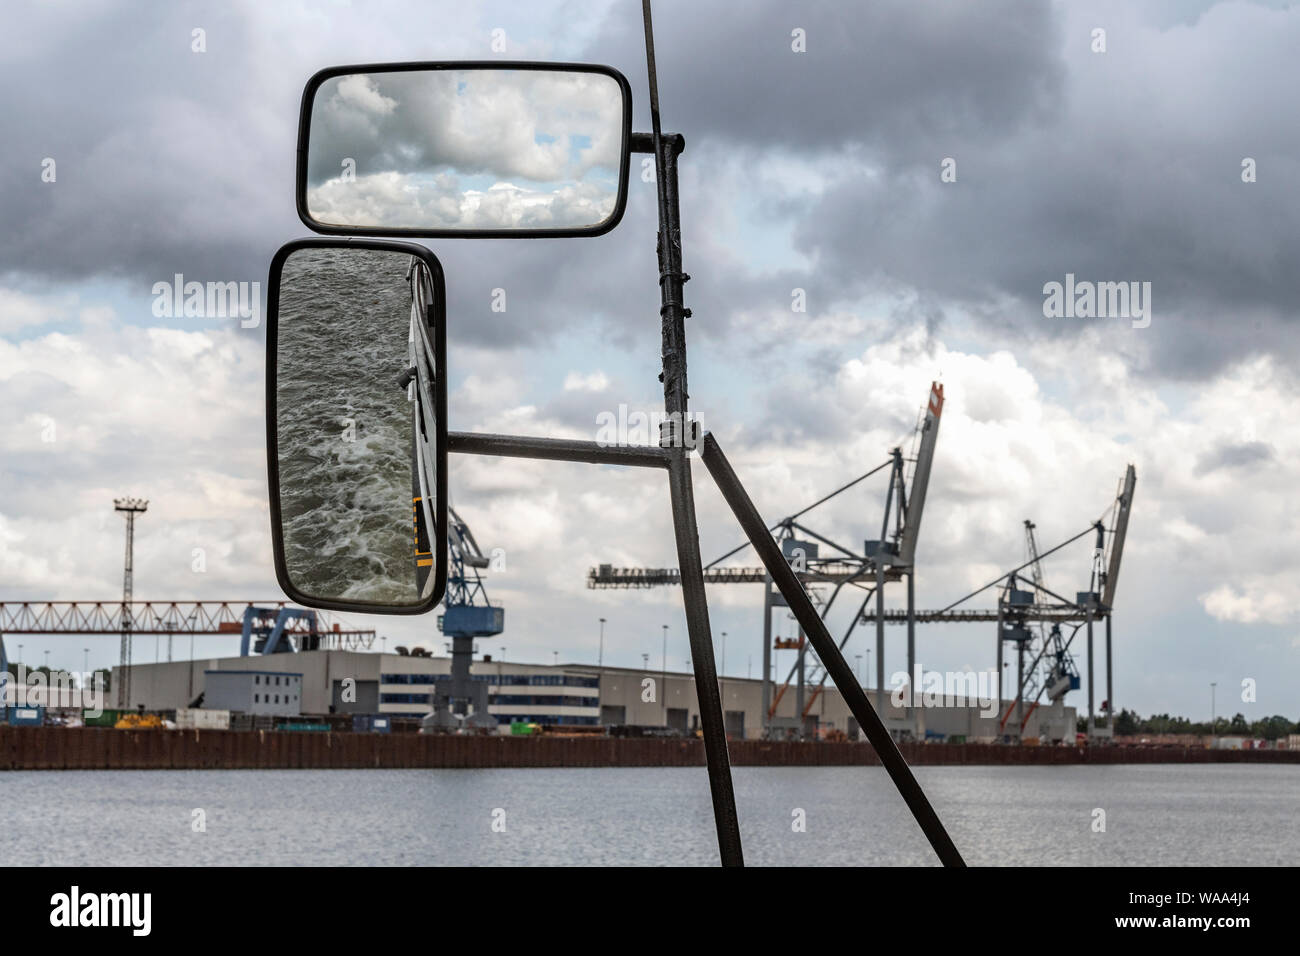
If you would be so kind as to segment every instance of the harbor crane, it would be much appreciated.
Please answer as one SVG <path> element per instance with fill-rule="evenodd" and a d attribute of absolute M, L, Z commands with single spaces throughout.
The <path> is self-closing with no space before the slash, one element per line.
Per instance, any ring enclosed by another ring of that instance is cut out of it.
<path fill-rule="evenodd" d="M 1101 738 L 1113 736 L 1114 707 L 1112 649 L 1112 615 L 1136 482 L 1135 468 L 1131 463 L 1120 480 L 1113 504 L 1102 517 L 1050 549 L 1039 552 L 1033 522 L 1026 522 L 1028 560 L 938 611 L 915 612 L 916 623 L 961 622 L 996 622 L 996 655 L 999 701 L 1002 697 L 1004 644 L 1014 645 L 1018 663 L 1016 694 L 1008 711 L 1001 716 L 999 728 L 1017 737 L 1044 694 L 1053 705 L 1081 683 L 1068 650 L 1080 629 L 1087 635 L 1088 736 Z M 1088 590 L 1076 592 L 1073 598 L 1065 597 L 1043 584 L 1041 560 L 1092 534 L 1095 542 Z M 1106 649 L 1106 727 L 1097 727 L 1095 704 L 1096 675 L 1093 623 L 1104 621 Z M 964 609 L 959 606 L 991 588 L 999 588 L 996 610 Z M 866 620 L 897 625 L 906 619 L 899 612 L 878 612 Z M 1051 625 L 1035 644 L 1030 624 Z M 1072 627 L 1069 638 L 1063 637 L 1063 627 Z M 1023 659 L 1034 657 L 1026 669 Z M 1046 667 L 1046 674 L 1039 673 L 1040 663 Z M 1012 712 L 1018 715 L 1016 722 L 1009 719 Z M 1031 707 L 1027 713 L 1024 708 L 1027 699 Z"/>
<path fill-rule="evenodd" d="M 843 588 L 850 585 L 866 593 L 838 647 L 844 648 L 873 596 L 881 613 L 877 631 L 877 713 L 883 714 L 884 658 L 883 596 L 885 582 L 907 581 L 908 673 L 915 668 L 914 572 L 916 551 L 944 402 L 943 385 L 932 381 L 928 399 L 914 430 L 910 455 L 895 447 L 888 460 L 770 527 L 786 558 L 825 619 Z M 704 566 L 705 584 L 764 583 L 764 601 L 762 711 L 765 737 L 780 732 L 804 736 L 811 711 L 829 675 L 826 669 L 811 651 L 802 632 L 792 646 L 799 654 L 786 679 L 774 694 L 770 679 L 772 650 L 792 647 L 788 642 L 773 643 L 772 610 L 787 605 L 763 567 L 718 566 L 749 545 L 741 545 Z M 801 520 L 807 513 L 886 468 L 890 472 L 879 539 L 866 540 L 860 553 L 813 530 Z M 588 573 L 588 588 L 643 588 L 681 583 L 676 568 L 618 568 L 602 564 Z M 776 717 L 776 710 L 792 682 L 796 686 L 795 719 L 783 721 Z M 815 585 L 834 585 L 829 598 L 822 600 Z"/>
<path fill-rule="evenodd" d="M 451 639 L 451 671 L 446 691 L 435 689 L 430 696 L 431 712 L 422 720 L 422 729 L 431 732 L 453 732 L 462 728 L 484 732 L 495 731 L 499 722 L 489 714 L 488 683 L 472 680 L 471 672 L 475 638 L 501 634 L 504 628 L 504 608 L 490 602 L 481 572 L 492 567 L 492 557 L 482 551 L 468 525 L 450 504 L 447 509 L 449 526 L 448 545 L 450 559 L 443 613 L 438 620 L 440 631 Z"/>

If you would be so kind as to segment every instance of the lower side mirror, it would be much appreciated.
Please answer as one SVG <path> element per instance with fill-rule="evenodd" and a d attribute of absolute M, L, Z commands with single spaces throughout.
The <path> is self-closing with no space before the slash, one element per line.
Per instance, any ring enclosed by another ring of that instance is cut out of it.
<path fill-rule="evenodd" d="M 286 244 L 274 257 L 269 274 L 266 379 L 269 492 L 277 579 L 291 600 L 309 607 L 409 615 L 429 610 L 442 599 L 446 582 L 445 284 L 439 261 L 421 245 L 391 241 L 307 239 Z"/>

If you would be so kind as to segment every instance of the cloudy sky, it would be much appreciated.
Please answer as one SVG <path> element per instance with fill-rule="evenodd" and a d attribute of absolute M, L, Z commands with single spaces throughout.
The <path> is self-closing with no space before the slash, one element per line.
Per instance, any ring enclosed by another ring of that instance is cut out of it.
<path fill-rule="evenodd" d="M 1296 303 L 1300 296 L 1300 133 L 1293 110 L 1300 11 L 1266 3 L 803 3 L 755 0 L 720 14 L 708 4 L 659 1 L 656 18 L 664 126 L 686 135 L 682 182 L 692 404 L 721 442 L 770 521 L 878 464 L 909 434 L 932 379 L 943 380 L 948 399 L 919 552 L 918 603 L 940 607 L 1023 560 L 1022 520 L 1033 518 L 1045 547 L 1084 529 L 1108 508 L 1125 465 L 1137 466 L 1136 500 L 1115 618 L 1117 704 L 1207 718 L 1213 680 L 1221 712 L 1300 717 L 1300 548 Z M 122 526 L 111 499 L 130 493 L 151 500 L 137 532 L 137 597 L 274 599 L 263 440 L 264 324 L 155 314 L 153 286 L 174 280 L 262 283 L 276 247 L 305 233 L 293 205 L 298 100 L 307 77 L 326 65 L 418 59 L 565 59 L 612 64 L 632 82 L 636 130 L 649 129 L 640 21 L 632 4 L 363 2 L 133 4 L 73 0 L 10 5 L 1 37 L 0 265 L 0 599 L 112 599 L 120 593 Z M 594 439 L 600 412 L 660 407 L 654 188 L 635 168 L 626 218 L 614 232 L 594 240 L 431 240 L 447 273 L 451 428 Z M 605 660 L 630 665 L 660 658 L 660 625 L 669 624 L 668 666 L 684 666 L 688 652 L 678 592 L 589 592 L 590 565 L 675 565 L 663 477 L 601 468 L 477 459 L 453 461 L 452 499 L 484 546 L 505 548 L 507 568 L 489 578 L 490 595 L 506 607 L 507 632 L 482 649 L 515 660 L 596 660 L 599 617 L 607 618 Z M 1045 317 L 1044 285 L 1078 281 L 1149 283 L 1150 319 Z M 731 675 L 760 671 L 761 595 L 757 586 L 710 589 L 712 620 Z M 922 664 L 942 670 L 992 665 L 992 627 L 928 626 L 918 636 Z M 878 535 L 884 485 L 868 481 L 809 519 L 817 531 L 853 543 Z M 100 666 L 116 659 L 115 639 L 8 637 L 30 659 L 79 669 L 83 645 Z M 696 479 L 705 558 L 725 552 L 742 538 L 701 469 Z M 1047 562 L 1046 583 L 1064 593 L 1085 588 L 1091 547 L 1085 540 Z M 433 619 L 360 618 L 395 643 L 442 645 Z M 904 636 L 890 631 L 887 671 L 903 665 Z M 200 654 L 234 653 L 230 640 L 200 640 Z M 1236 687 L 1257 680 L 1258 703 L 1236 703 Z M 864 633 L 847 648 L 851 663 L 869 647 Z"/>

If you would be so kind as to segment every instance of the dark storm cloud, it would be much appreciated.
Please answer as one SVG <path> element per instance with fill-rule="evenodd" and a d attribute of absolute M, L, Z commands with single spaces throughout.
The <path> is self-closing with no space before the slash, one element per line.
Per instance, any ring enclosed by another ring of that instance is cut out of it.
<path fill-rule="evenodd" d="M 266 91 L 256 90 L 247 61 L 254 44 L 247 21 L 235 6 L 186 4 L 86 5 L 75 9 L 53 4 L 7 12 L 8 52 L 0 61 L 0 81 L 7 91 L 0 151 L 0 207 L 6 227 L 0 234 L 0 272 L 20 272 L 58 280 L 98 274 L 160 279 L 178 271 L 207 271 L 211 278 L 256 278 L 293 215 L 274 215 L 275 186 L 292 173 L 291 138 L 279 143 L 268 137 Z M 192 53 L 192 31 L 199 23 L 206 32 L 207 53 Z M 56 161 L 56 182 L 41 182 L 42 162 L 47 157 Z"/>
<path fill-rule="evenodd" d="M 1195 474 L 1199 477 L 1221 469 L 1237 469 L 1270 462 L 1275 459 L 1275 452 L 1272 446 L 1260 441 L 1250 441 L 1237 443 L 1225 443 L 1206 453 L 1197 462 Z"/>
<path fill-rule="evenodd" d="M 968 313 L 997 336 L 1068 337 L 1082 324 L 1042 318 L 1043 283 L 1065 279 L 1152 282 L 1154 318 L 1143 334 L 1157 372 L 1200 377 L 1251 351 L 1294 352 L 1291 318 L 1300 290 L 1299 190 L 1294 189 L 1300 141 L 1288 101 L 1300 15 L 1239 4 L 1207 8 L 1163 33 L 1123 4 L 1096 8 L 1110 27 L 1110 52 L 1088 52 L 1088 27 L 1068 4 L 785 3 L 769 0 L 728 7 L 662 0 L 656 6 L 661 93 L 666 126 L 687 134 L 685 234 L 693 337 L 734 340 L 737 315 L 787 306 L 796 285 L 818 303 L 808 322 L 883 290 L 911 294 L 918 314 Z M 357 36 L 357 11 L 334 10 L 324 27 L 293 27 L 303 46 L 280 47 L 266 38 L 261 8 L 194 4 L 79 8 L 27 6 L 11 22 L 0 67 L 9 96 L 0 148 L 0 273 L 46 281 L 115 274 L 147 286 L 176 272 L 198 280 L 260 279 L 276 245 L 303 232 L 290 203 L 298 97 L 310 72 L 332 62 L 411 58 L 419 44 L 396 33 L 380 47 Z M 634 162 L 630 209 L 621 229 L 597 240 L 430 244 L 447 265 L 452 338 L 507 350 L 552 341 L 575 321 L 595 321 L 614 342 L 654 337 L 654 187 L 639 180 Z M 634 5 L 614 5 L 582 57 L 620 67 L 632 81 L 639 130 L 648 127 L 640 18 Z M 758 208 L 753 241 L 781 235 L 807 263 L 750 269 L 736 251 L 713 245 L 714 213 L 745 202 Z M 781 182 L 768 199 L 760 176 L 744 172 L 775 156 L 819 170 L 825 192 Z M 511 24 L 508 5 L 470 12 L 455 4 L 452 35 L 482 33 L 485 15 Z M 191 53 L 189 32 L 199 23 L 207 31 L 208 53 Z M 58 161 L 58 183 L 40 182 L 40 163 L 47 155 Z M 1239 181 L 1243 156 L 1258 160 L 1259 182 Z M 939 163 L 955 157 L 959 181 L 940 184 Z M 508 310 L 492 312 L 492 289 L 506 289 Z M 790 50 L 794 29 L 805 30 L 807 53 Z M 394 4 L 380 4 L 365 15 L 397 17 Z M 1115 336 L 1140 334 L 1116 320 Z"/>
<path fill-rule="evenodd" d="M 1059 57 L 1059 25 L 1049 5 L 1005 0 L 975 4 L 934 4 L 892 0 L 862 4 L 825 1 L 794 5 L 780 0 L 761 0 L 725 8 L 676 0 L 655 5 L 656 51 L 661 102 L 666 124 L 685 133 L 689 143 L 817 151 L 856 143 L 900 155 L 920 144 L 1006 134 L 1046 108 L 1061 86 L 1063 67 Z M 640 18 L 615 9 L 589 50 L 625 70 L 638 93 L 646 88 L 643 37 Z M 792 31 L 804 30 L 807 52 L 794 53 Z M 648 113 L 641 112 L 641 125 L 648 128 Z"/>
<path fill-rule="evenodd" d="M 806 159 L 835 158 L 839 172 L 821 199 L 771 208 L 773 229 L 793 229 L 795 249 L 818 265 L 805 279 L 818 291 L 845 305 L 872 289 L 910 287 L 934 310 L 941 302 L 958 306 L 995 331 L 1034 338 L 1073 337 L 1087 323 L 1043 318 L 1043 285 L 1072 273 L 1083 281 L 1151 281 L 1155 321 L 1144 334 L 1154 371 L 1177 377 L 1203 377 L 1248 354 L 1277 352 L 1294 358 L 1294 304 L 1300 297 L 1297 167 L 1300 139 L 1289 104 L 1300 15 L 1244 3 L 1144 10 L 1106 3 L 1083 14 L 1064 4 L 817 4 L 796 8 L 775 2 L 753 4 L 725 19 L 699 4 L 663 3 L 657 21 L 672 25 L 672 42 L 659 43 L 660 86 L 667 120 L 705 151 L 757 157 L 782 152 Z M 592 52 L 621 51 L 620 62 L 636 62 L 637 23 L 611 16 L 608 34 Z M 1091 52 L 1091 29 L 1100 22 L 1110 27 L 1106 54 Z M 808 53 L 792 53 L 790 31 L 806 29 Z M 940 182 L 940 163 L 956 159 L 957 183 Z M 1242 161 L 1254 159 L 1259 180 L 1242 182 Z M 1136 334 L 1125 321 L 1114 321 L 1115 336 Z"/>

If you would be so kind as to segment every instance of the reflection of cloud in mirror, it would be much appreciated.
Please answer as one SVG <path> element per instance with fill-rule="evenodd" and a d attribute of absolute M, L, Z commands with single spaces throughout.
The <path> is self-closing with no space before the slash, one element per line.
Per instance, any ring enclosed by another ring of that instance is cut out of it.
<path fill-rule="evenodd" d="M 463 228 L 580 227 L 600 224 L 612 213 L 618 191 L 623 125 L 622 91 L 617 81 L 604 74 L 517 70 L 462 70 L 345 75 L 326 80 L 316 92 L 311 119 L 307 206 L 313 218 L 338 225 Z"/>
<path fill-rule="evenodd" d="M 531 189 L 506 182 L 496 183 L 484 190 L 457 188 L 455 177 L 443 176 L 425 179 L 389 172 L 358 178 L 352 182 L 332 180 L 309 192 L 309 206 L 314 216 L 322 221 L 363 226 L 474 228 L 548 228 L 588 225 L 604 221 L 613 211 L 616 193 L 594 183 L 560 186 L 551 191 Z"/>

